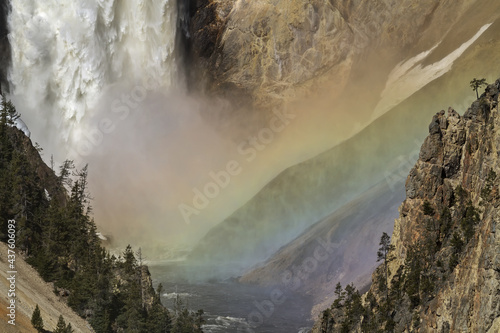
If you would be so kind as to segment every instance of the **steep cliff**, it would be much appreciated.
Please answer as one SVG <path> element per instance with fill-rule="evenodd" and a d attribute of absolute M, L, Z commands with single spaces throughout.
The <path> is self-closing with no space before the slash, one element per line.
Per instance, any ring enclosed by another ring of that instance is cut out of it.
<path fill-rule="evenodd" d="M 315 157 L 287 168 L 244 205 L 212 229 L 197 245 L 192 255 L 195 259 L 242 263 L 248 267 L 267 259 L 313 224 L 347 203 L 366 189 L 387 177 L 405 179 L 416 159 L 420 145 L 426 135 L 426 127 L 436 105 L 453 105 L 464 108 L 472 103 L 474 97 L 467 83 L 473 76 L 485 77 L 492 83 L 500 65 L 495 56 L 500 50 L 500 40 L 497 39 L 500 23 L 496 18 L 500 12 L 500 2 L 487 0 L 440 2 L 419 42 L 408 47 L 408 53 L 395 61 L 405 60 L 400 65 L 387 69 L 385 62 L 395 54 L 386 57 L 386 52 L 391 53 L 390 48 L 373 51 L 355 58 L 364 66 L 354 65 L 349 77 L 350 82 L 340 97 L 342 101 L 327 101 L 324 113 L 312 101 L 297 112 L 301 126 L 314 118 L 314 133 L 307 131 L 308 125 L 301 129 L 292 128 L 280 134 L 279 140 L 303 138 L 304 142 L 287 145 L 287 149 L 298 150 L 307 147 L 307 156 L 312 156 L 311 147 L 325 146 Z M 392 81 L 387 90 L 400 103 L 359 131 L 363 124 L 374 117 L 374 110 L 386 82 Z M 490 21 L 494 24 L 451 65 L 446 59 Z M 399 94 L 401 86 L 425 82 L 429 74 L 433 77 L 431 82 L 415 91 L 408 97 Z M 248 121 L 247 115 L 257 112 L 249 112 L 235 116 L 254 135 L 258 132 Z M 369 15 L 376 15 L 355 4 L 351 9 L 369 21 Z M 424 59 L 416 56 L 433 48 L 438 40 L 442 42 Z M 452 67 L 446 74 L 436 79 L 442 72 L 442 64 Z M 392 70 L 401 77 L 395 81 L 387 73 Z M 201 7 L 193 7 L 196 16 L 205 12 Z M 400 10 L 404 4 L 396 3 L 391 9 Z M 305 142 L 312 137 L 322 139 L 311 143 Z M 334 96 L 334 89 L 328 85 L 323 85 Z M 205 63 L 203 70 L 216 70 Z M 257 59 L 263 56 L 257 51 L 253 56 Z M 219 247 L 222 241 L 226 247 Z M 199 58 L 200 63 L 207 58 Z"/>
<path fill-rule="evenodd" d="M 429 48 L 439 41 L 472 5 L 485 9 L 486 2 L 469 0 L 451 1 L 426 0 L 417 2 L 386 0 L 381 1 L 359 0 L 344 1 L 330 0 L 270 0 L 248 1 L 224 0 L 192 0 L 185 6 L 188 18 L 186 33 L 191 64 L 205 77 L 209 90 L 222 94 L 234 101 L 248 101 L 257 108 L 277 105 L 285 101 L 320 91 L 326 84 L 329 94 L 338 94 L 347 84 L 371 67 L 369 71 L 380 70 L 386 66 L 393 66 L 417 44 Z M 367 67 L 360 71 L 360 63 Z"/>
<path fill-rule="evenodd" d="M 395 223 L 391 246 L 383 264 L 377 268 L 372 278 L 372 288 L 362 298 L 350 288 L 338 293 L 338 301 L 325 311 L 311 332 L 335 332 L 339 331 L 374 332 L 378 330 L 401 332 L 498 332 L 500 321 L 500 306 L 498 296 L 500 281 L 500 241 L 496 228 L 500 213 L 500 195 L 497 176 L 500 172 L 500 116 L 498 112 L 499 79 L 493 84 L 488 86 L 484 94 L 461 116 L 450 107 L 446 116 L 444 110 L 434 116 L 429 127 L 429 134 L 421 148 L 419 159 L 407 178 L 406 185 L 406 199 L 400 207 L 400 216 Z"/>

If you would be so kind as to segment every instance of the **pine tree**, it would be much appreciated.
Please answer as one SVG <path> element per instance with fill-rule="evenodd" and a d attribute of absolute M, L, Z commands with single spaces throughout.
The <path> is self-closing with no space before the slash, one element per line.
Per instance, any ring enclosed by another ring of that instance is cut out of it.
<path fill-rule="evenodd" d="M 204 312 L 202 309 L 200 309 L 196 312 L 195 317 L 195 333 L 203 333 L 202 328 L 203 324 L 205 323 L 205 319 L 203 318 Z"/>
<path fill-rule="evenodd" d="M 479 100 L 478 90 L 483 86 L 487 86 L 486 80 L 485 78 L 479 79 L 474 78 L 474 79 L 470 81 L 470 87 L 476 92 L 476 96 Z"/>
<path fill-rule="evenodd" d="M 406 276 L 404 286 L 404 288 L 410 299 L 412 307 L 418 306 L 420 302 L 420 282 L 422 274 L 423 266 L 421 254 L 421 244 L 416 244 L 408 249 L 408 253 L 405 262 L 405 266 Z"/>
<path fill-rule="evenodd" d="M 338 282 L 336 286 L 335 292 L 336 298 L 333 303 L 333 307 L 338 308 L 342 307 L 342 301 L 343 301 L 345 297 L 345 293 L 342 289 L 340 282 Z"/>
<path fill-rule="evenodd" d="M 73 331 L 71 323 L 69 323 L 66 328 L 65 333 L 74 333 L 74 329 Z"/>
<path fill-rule="evenodd" d="M 156 290 L 156 294 L 158 298 L 159 299 L 160 299 L 163 292 L 164 291 L 164 287 L 163 287 L 162 283 L 159 283 Z"/>
<path fill-rule="evenodd" d="M 56 328 L 53 332 L 54 333 L 66 333 L 67 331 L 67 327 L 64 319 L 62 315 L 60 315 L 57 323 Z"/>
<path fill-rule="evenodd" d="M 60 172 L 58 178 L 58 183 L 60 186 L 64 185 L 68 187 L 72 186 L 71 172 L 74 168 L 74 164 L 73 161 L 69 160 L 65 160 L 61 166 L 60 167 Z"/>
<path fill-rule="evenodd" d="M 193 331 L 197 333 L 197 331 L 194 331 L 195 327 L 195 322 L 193 316 L 192 316 L 187 308 L 183 308 L 178 314 L 175 321 L 173 328 L 172 333 L 193 333 Z"/>
<path fill-rule="evenodd" d="M 34 311 L 32 315 L 31 322 L 33 326 L 37 331 L 41 333 L 44 331 L 43 326 L 44 326 L 43 321 L 38 304 L 37 304 Z"/>
<path fill-rule="evenodd" d="M 137 268 L 137 261 L 135 257 L 134 253 L 130 245 L 128 245 L 123 253 L 124 263 L 123 261 L 123 266 L 125 270 L 128 274 L 132 274 Z"/>
<path fill-rule="evenodd" d="M 394 245 L 390 244 L 390 237 L 387 233 L 383 232 L 379 245 L 380 245 L 380 247 L 377 253 L 377 262 L 383 260 L 384 262 L 385 281 L 386 293 L 386 299 L 388 302 L 388 274 L 389 276 L 388 267 L 388 263 L 394 259 L 390 252 L 394 250 Z"/>
<path fill-rule="evenodd" d="M 148 332 L 155 333 L 169 333 L 171 329 L 172 325 L 172 321 L 168 310 L 163 307 L 160 303 L 154 303 L 151 309 L 148 313 L 147 322 L 147 328 Z"/>
<path fill-rule="evenodd" d="M 137 258 L 129 245 L 123 254 L 123 260 L 118 260 L 103 248 L 97 234 L 96 226 L 91 216 L 90 196 L 88 192 L 88 166 L 79 171 L 74 169 L 73 161 L 65 161 L 61 167 L 59 175 L 52 174 L 42 180 L 39 175 L 40 162 L 36 147 L 30 147 L 20 131 L 12 127 L 19 116 L 11 102 L 2 99 L 0 109 L 0 238 L 5 238 L 6 222 L 10 219 L 16 219 L 19 227 L 16 234 L 18 242 L 16 246 L 27 256 L 27 261 L 34 266 L 46 281 L 54 281 L 55 291 L 62 289 L 69 291 L 68 304 L 81 316 L 87 311 L 93 314 L 89 320 L 95 331 L 109 333 L 119 330 L 131 332 L 171 333 L 173 320 L 168 311 L 161 303 L 160 298 L 163 289 L 160 285 L 152 304 L 145 305 L 145 293 L 149 290 L 141 278 L 141 266 L 144 259 L 140 249 Z M 192 313 L 183 307 L 180 322 L 185 332 L 200 332 L 203 324 L 202 312 Z M 38 332 L 43 332 L 43 322 L 40 309 L 37 304 L 32 316 L 32 323 Z M 70 323 L 65 325 L 64 318 L 60 317 L 55 332 L 73 333 Z M 50 192 L 50 198 L 46 197 L 45 187 Z M 51 169 L 54 170 L 54 164 L 51 158 Z"/>
<path fill-rule="evenodd" d="M 424 215 L 431 216 L 433 216 L 435 213 L 434 207 L 433 209 L 432 206 L 429 201 L 425 200 L 423 206 L 423 211 Z"/>
<path fill-rule="evenodd" d="M 17 111 L 15 107 L 11 101 L 4 98 L 4 107 L 8 114 L 8 121 L 10 125 L 14 125 L 17 119 L 18 120 L 20 117 L 20 115 Z"/>

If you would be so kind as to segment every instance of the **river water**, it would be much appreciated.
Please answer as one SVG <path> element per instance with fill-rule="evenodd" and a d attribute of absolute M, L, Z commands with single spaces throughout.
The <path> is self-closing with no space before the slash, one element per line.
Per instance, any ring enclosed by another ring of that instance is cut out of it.
<path fill-rule="evenodd" d="M 171 310 L 177 296 L 192 310 L 204 309 L 206 323 L 202 329 L 207 333 L 233 333 L 237 332 L 272 333 L 287 333 L 306 332 L 313 324 L 310 318 L 310 311 L 313 305 L 310 297 L 298 294 L 279 286 L 266 288 L 257 286 L 238 283 L 236 279 L 219 280 L 213 279 L 206 280 L 199 278 L 197 272 L 203 272 L 207 267 L 189 265 L 184 262 L 155 262 L 148 264 L 154 281 L 155 287 L 161 282 L 164 288 L 162 299 L 163 304 Z"/>

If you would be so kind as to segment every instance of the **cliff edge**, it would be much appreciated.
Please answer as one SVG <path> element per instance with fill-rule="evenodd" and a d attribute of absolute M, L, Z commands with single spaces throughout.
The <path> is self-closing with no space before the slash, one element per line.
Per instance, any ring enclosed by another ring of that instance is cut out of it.
<path fill-rule="evenodd" d="M 418 161 L 411 171 L 406 182 L 406 199 L 399 208 L 400 216 L 396 219 L 391 244 L 381 244 L 382 253 L 378 253 L 382 263 L 372 275 L 372 286 L 366 294 L 362 295 L 349 286 L 344 290 L 337 289 L 337 300 L 322 313 L 312 332 L 415 332 L 498 332 L 500 328 L 500 306 L 498 294 L 500 287 L 500 235 L 495 231 L 500 215 L 500 196 L 499 187 L 500 167 L 500 118 L 498 111 L 499 79 L 493 84 L 489 85 L 479 99 L 461 116 L 453 108 L 435 114 L 429 126 L 429 134 L 422 145 Z"/>

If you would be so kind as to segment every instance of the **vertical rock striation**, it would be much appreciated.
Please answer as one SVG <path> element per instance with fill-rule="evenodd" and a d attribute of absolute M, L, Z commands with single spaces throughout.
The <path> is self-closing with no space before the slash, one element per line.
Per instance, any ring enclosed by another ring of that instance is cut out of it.
<path fill-rule="evenodd" d="M 432 22 L 447 20 L 446 28 L 441 27 L 430 34 L 435 38 L 445 33 L 471 1 L 461 0 L 451 4 L 435 0 L 411 1 L 386 0 L 382 1 L 360 0 L 341 1 L 337 0 L 258 0 L 254 1 L 228 0 L 191 0 L 189 4 L 188 35 L 189 55 L 195 72 L 202 73 L 210 90 L 229 97 L 234 101 L 246 96 L 254 107 L 270 107 L 294 98 L 307 95 L 322 88 L 326 82 L 339 88 L 329 90 L 329 94 L 346 85 L 354 63 L 374 57 L 387 60 L 397 54 L 402 54 L 418 42 Z M 457 17 L 450 17 L 448 11 L 456 11 Z"/>
<path fill-rule="evenodd" d="M 500 217 L 500 194 L 499 190 L 500 164 L 500 117 L 498 112 L 499 80 L 488 86 L 484 94 L 461 116 L 453 108 L 435 114 L 429 126 L 429 134 L 421 148 L 419 159 L 406 180 L 406 199 L 400 207 L 400 217 L 396 219 L 392 238 L 394 260 L 389 263 L 389 294 L 384 292 L 384 269 L 382 265 L 373 273 L 371 290 L 364 297 L 363 310 L 356 315 L 341 306 L 332 307 L 323 312 L 323 318 L 313 327 L 313 332 L 338 332 L 343 326 L 354 332 L 370 332 L 378 329 L 399 332 L 498 332 L 500 321 L 500 236 L 495 230 Z"/>
<path fill-rule="evenodd" d="M 498 92 L 500 81 L 490 85 L 480 99 L 475 102 L 463 117 L 450 108 L 446 118 L 443 110 L 434 117 L 429 127 L 429 134 L 422 147 L 419 160 L 410 173 L 406 186 L 407 198 L 400 209 L 401 217 L 396 220 L 393 239 L 398 260 L 394 262 L 392 271 L 396 272 L 398 264 L 403 264 L 409 247 L 422 236 L 419 224 L 423 219 L 422 207 L 424 200 L 430 202 L 440 212 L 446 207 L 450 207 L 452 219 L 457 222 L 463 218 L 453 201 L 461 200 L 457 187 L 465 192 L 470 204 L 478 210 L 480 218 L 473 235 L 466 246 L 460 262 L 434 297 L 421 309 L 422 327 L 425 332 L 434 330 L 456 332 L 486 332 L 492 325 L 493 320 L 500 315 L 498 292 L 500 288 L 500 238 L 495 231 L 499 216 L 498 179 L 492 179 L 495 174 L 500 175 L 500 138 L 498 108 Z M 448 252 L 444 249 L 436 255 L 446 259 Z"/>

